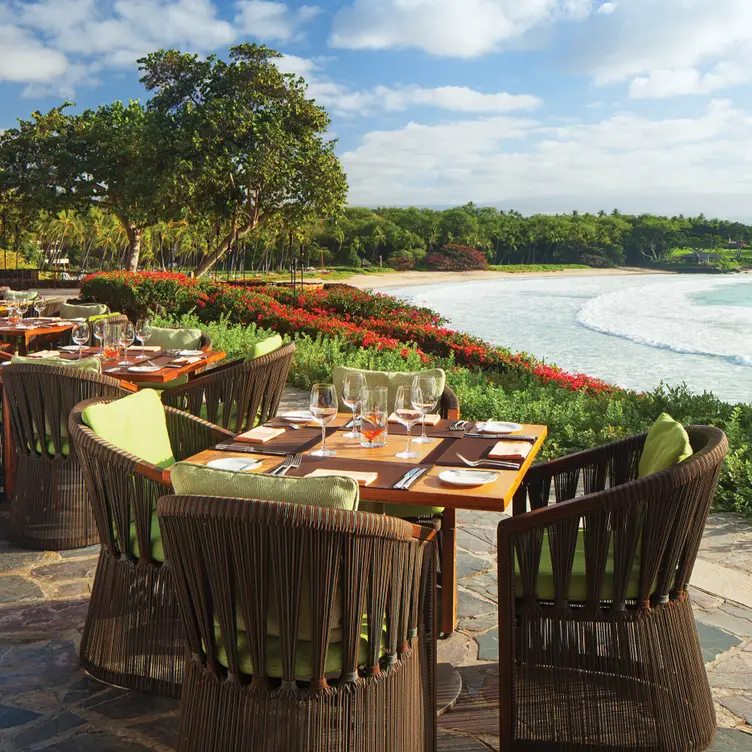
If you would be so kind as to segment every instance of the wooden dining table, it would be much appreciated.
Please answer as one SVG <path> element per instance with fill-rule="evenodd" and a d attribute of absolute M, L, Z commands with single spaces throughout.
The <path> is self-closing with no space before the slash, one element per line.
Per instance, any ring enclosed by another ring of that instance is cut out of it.
<path fill-rule="evenodd" d="M 406 447 L 406 428 L 390 424 L 386 447 L 363 448 L 358 441 L 345 437 L 345 427 L 351 418 L 351 414 L 340 414 L 327 429 L 327 447 L 337 452 L 330 458 L 314 458 L 310 453 L 321 446 L 321 429 L 317 427 L 298 429 L 286 428 L 283 435 L 264 444 L 232 443 L 232 448 L 206 450 L 185 460 L 202 465 L 227 456 L 258 459 L 262 464 L 248 472 L 267 473 L 280 465 L 288 454 L 303 454 L 301 467 L 287 471 L 287 477 L 302 477 L 317 469 L 370 472 L 379 474 L 377 480 L 369 486 L 361 486 L 360 500 L 380 504 L 385 512 L 391 504 L 442 507 L 453 514 L 444 513 L 444 524 L 455 525 L 455 510 L 503 512 L 509 509 L 517 490 L 540 450 L 547 435 L 547 427 L 542 425 L 524 425 L 517 435 L 529 437 L 530 451 L 515 469 L 497 470 L 489 466 L 477 468 L 492 470 L 497 478 L 486 486 L 458 487 L 445 482 L 439 477 L 445 470 L 467 468 L 456 456 L 457 451 L 468 459 L 482 459 L 497 442 L 514 439 L 515 433 L 502 439 L 474 437 L 474 423 L 470 423 L 467 431 L 451 432 L 447 420 L 428 430 L 435 440 L 429 444 L 411 444 L 418 457 L 413 459 L 402 459 L 394 456 Z M 462 687 L 460 676 L 449 664 L 438 664 L 437 675 L 439 707 L 442 712 L 454 704 Z M 442 601 L 445 607 L 448 598 L 452 624 L 456 623 L 457 607 L 456 559 L 453 546 L 449 558 L 444 548 Z M 408 490 L 395 489 L 393 485 L 414 467 L 425 471 Z M 281 426 L 286 422 L 277 417 L 266 425 Z M 454 535 L 455 529 L 445 530 L 444 534 Z"/>
<path fill-rule="evenodd" d="M 0 318 L 0 336 L 14 343 L 20 355 L 25 355 L 42 344 L 59 340 L 62 335 L 76 327 L 76 322 L 71 320 L 22 319 L 18 324 L 10 324 L 7 318 Z"/>

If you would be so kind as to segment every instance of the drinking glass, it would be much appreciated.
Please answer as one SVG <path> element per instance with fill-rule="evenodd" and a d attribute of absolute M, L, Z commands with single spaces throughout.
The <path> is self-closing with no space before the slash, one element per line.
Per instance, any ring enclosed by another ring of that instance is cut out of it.
<path fill-rule="evenodd" d="M 352 430 L 344 434 L 344 438 L 360 439 L 357 423 L 356 412 L 360 412 L 361 404 L 361 393 L 365 385 L 365 379 L 363 374 L 358 372 L 346 373 L 342 387 L 342 396 L 344 404 L 352 410 L 353 421 Z"/>
<path fill-rule="evenodd" d="M 420 455 L 416 452 L 411 451 L 411 436 L 412 428 L 421 418 L 423 414 L 423 410 L 415 405 L 421 405 L 423 401 L 422 394 L 420 388 L 413 386 L 409 387 L 405 386 L 400 386 L 397 390 L 395 401 L 395 413 L 398 421 L 406 427 L 407 431 L 407 445 L 405 451 L 399 453 L 395 456 L 402 459 L 411 459 L 418 458 Z"/>
<path fill-rule="evenodd" d="M 30 301 L 26 298 L 18 299 L 17 305 L 20 318 L 23 319 L 26 315 L 28 313 Z"/>
<path fill-rule="evenodd" d="M 133 324 L 128 322 L 120 327 L 119 344 L 123 349 L 123 360 L 118 363 L 120 365 L 130 365 L 127 356 L 127 351 L 128 347 L 132 346 L 135 339 L 135 330 Z"/>
<path fill-rule="evenodd" d="M 387 408 L 387 397 L 388 391 L 386 387 L 364 387 L 361 393 L 361 425 L 360 430 L 361 446 L 365 448 L 382 447 L 387 445 L 387 421 L 388 417 Z"/>
<path fill-rule="evenodd" d="M 88 323 L 77 323 L 72 332 L 72 338 L 74 343 L 78 345 L 78 359 L 81 359 L 83 345 L 87 343 L 90 335 Z"/>
<path fill-rule="evenodd" d="M 123 324 L 109 324 L 106 330 L 103 352 L 104 358 L 109 360 L 117 358 L 118 356 L 120 344 L 120 335 Z"/>
<path fill-rule="evenodd" d="M 337 451 L 327 449 L 326 444 L 326 425 L 336 417 L 338 409 L 338 404 L 336 390 L 333 384 L 316 384 L 312 387 L 310 402 L 310 410 L 316 423 L 321 425 L 322 433 L 322 444 L 321 448 L 311 453 L 312 456 L 323 457 L 329 457 L 335 455 Z"/>
<path fill-rule="evenodd" d="M 108 334 L 109 324 L 106 319 L 98 319 L 93 326 L 93 334 L 95 339 L 99 341 L 100 349 L 99 357 L 104 357 L 105 343 Z"/>
<path fill-rule="evenodd" d="M 423 409 L 423 415 L 421 420 L 422 426 L 421 436 L 415 440 L 415 443 L 423 444 L 434 443 L 434 439 L 427 437 L 426 432 L 425 416 L 433 410 L 438 403 L 440 397 L 438 380 L 434 376 L 426 375 L 415 376 L 413 382 L 413 386 L 418 388 L 422 397 L 422 402 L 414 407 Z"/>
<path fill-rule="evenodd" d="M 8 314 L 8 323 L 11 325 L 15 325 L 18 321 L 18 311 L 17 306 L 15 302 L 9 302 L 7 306 Z"/>
<path fill-rule="evenodd" d="M 41 318 L 44 313 L 46 309 L 46 301 L 40 297 L 34 301 L 34 309 L 37 315 L 37 318 Z"/>
<path fill-rule="evenodd" d="M 137 323 L 135 329 L 135 337 L 141 344 L 142 350 L 141 355 L 136 359 L 142 359 L 147 357 L 143 350 L 152 333 L 151 325 L 148 319 L 140 319 Z"/>

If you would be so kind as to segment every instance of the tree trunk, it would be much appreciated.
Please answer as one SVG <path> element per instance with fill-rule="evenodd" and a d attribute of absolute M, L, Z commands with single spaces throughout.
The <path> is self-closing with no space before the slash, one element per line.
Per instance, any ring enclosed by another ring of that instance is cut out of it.
<path fill-rule="evenodd" d="M 138 269 L 140 255 L 142 234 L 142 229 L 134 226 L 122 220 L 128 240 L 128 247 L 126 255 L 125 264 L 129 272 L 136 272 Z"/>
<path fill-rule="evenodd" d="M 244 236 L 260 224 L 260 220 L 249 222 L 240 228 L 234 227 L 231 230 L 222 240 L 215 251 L 202 259 L 194 271 L 195 278 L 201 277 L 214 267 L 216 263 L 220 260 L 239 238 Z"/>

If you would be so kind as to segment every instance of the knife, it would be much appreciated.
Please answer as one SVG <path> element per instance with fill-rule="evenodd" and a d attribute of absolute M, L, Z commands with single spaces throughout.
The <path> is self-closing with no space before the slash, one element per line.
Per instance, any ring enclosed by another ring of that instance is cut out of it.
<path fill-rule="evenodd" d="M 466 433 L 464 437 L 475 438 L 483 438 L 513 441 L 520 441 L 534 443 L 538 440 L 539 437 L 528 435 L 493 434 L 487 433 Z"/>
<path fill-rule="evenodd" d="M 417 472 L 412 475 L 402 487 L 403 490 L 407 490 L 421 477 L 428 471 L 428 468 L 422 467 L 417 470 Z"/>
<path fill-rule="evenodd" d="M 242 453 L 257 454 L 275 456 L 287 456 L 288 452 L 262 449 L 258 449 L 251 447 L 240 446 L 236 444 L 226 443 L 215 445 L 214 449 L 222 451 L 230 451 Z"/>
<path fill-rule="evenodd" d="M 421 468 L 412 468 L 405 473 L 392 487 L 394 489 L 404 489 L 406 484 Z"/>

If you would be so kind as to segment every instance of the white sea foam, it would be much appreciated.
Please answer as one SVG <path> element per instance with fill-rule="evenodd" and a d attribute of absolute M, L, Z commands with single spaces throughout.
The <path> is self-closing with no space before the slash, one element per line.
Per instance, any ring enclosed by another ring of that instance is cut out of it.
<path fill-rule="evenodd" d="M 739 365 L 752 366 L 752 307 L 728 305 L 703 305 L 693 300 L 692 294 L 708 291 L 710 279 L 704 277 L 696 278 L 675 279 L 659 284 L 638 284 L 599 295 L 585 302 L 577 312 L 576 319 L 579 324 L 592 330 L 652 347 L 669 350 L 677 353 L 713 356 L 727 359 Z M 739 278 L 713 278 L 713 287 L 721 290 L 724 285 L 740 285 Z"/>

